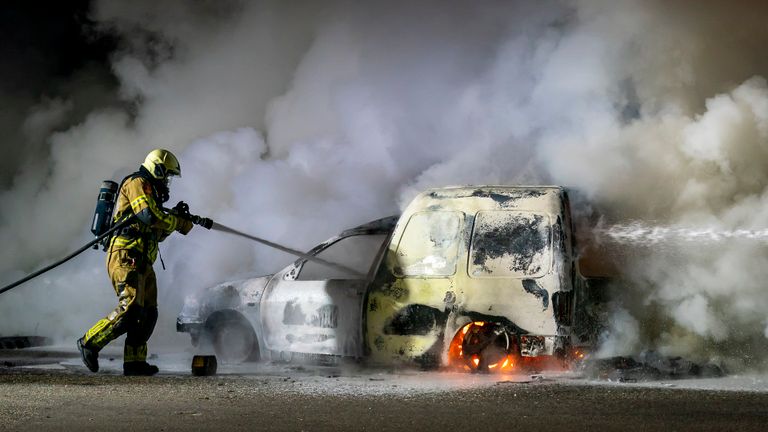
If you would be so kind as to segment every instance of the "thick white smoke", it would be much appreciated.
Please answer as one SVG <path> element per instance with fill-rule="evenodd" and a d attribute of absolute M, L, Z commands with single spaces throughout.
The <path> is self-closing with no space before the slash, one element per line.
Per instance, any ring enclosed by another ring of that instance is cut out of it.
<path fill-rule="evenodd" d="M 125 42 L 112 63 L 126 108 L 94 110 L 80 125 L 47 136 L 42 160 L 16 173 L 14 185 L 0 194 L 0 279 L 7 282 L 85 242 L 99 181 L 128 174 L 150 148 L 167 147 L 181 156 L 184 177 L 173 185 L 172 200 L 185 199 L 194 211 L 236 228 L 305 249 L 343 228 L 392 213 L 425 187 L 453 184 L 557 182 L 581 191 L 608 222 L 636 220 L 721 229 L 764 229 L 768 208 L 768 87 L 763 77 L 768 75 L 766 8 L 762 3 L 610 1 L 585 0 L 570 2 L 290 2 L 96 2 L 93 17 Z M 606 345 L 614 352 L 654 347 L 681 354 L 765 357 L 768 303 L 761 295 L 768 257 L 763 243 L 731 242 L 714 247 L 678 246 L 657 250 L 640 249 L 626 263 L 613 335 Z M 1 298 L 0 333 L 34 332 L 74 337 L 114 305 L 100 253 L 94 252 Z M 161 246 L 168 271 L 159 270 L 161 313 L 158 338 L 170 338 L 182 293 L 238 275 L 273 271 L 291 259 L 236 238 L 196 229 L 186 238 L 176 235 Z M 68 110 L 68 101 L 52 102 L 28 124 L 53 121 Z"/>

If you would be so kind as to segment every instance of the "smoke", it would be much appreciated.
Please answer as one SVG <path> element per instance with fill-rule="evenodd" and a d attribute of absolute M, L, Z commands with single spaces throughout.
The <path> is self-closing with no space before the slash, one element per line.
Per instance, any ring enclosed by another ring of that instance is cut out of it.
<path fill-rule="evenodd" d="M 459 184 L 557 183 L 579 190 L 590 204 L 581 211 L 600 213 L 606 225 L 638 220 L 670 226 L 732 231 L 765 229 L 768 215 L 768 90 L 766 6 L 760 2 L 662 1 L 372 2 L 122 2 L 102 0 L 91 5 L 96 30 L 120 40 L 110 59 L 118 89 L 102 88 L 103 101 L 73 123 L 70 112 L 79 108 L 74 95 L 87 87 L 72 80 L 70 96 L 40 101 L 22 121 L 28 160 L 0 195 L 0 280 L 8 282 L 89 240 L 88 227 L 99 181 L 129 174 L 151 148 L 167 147 L 181 157 L 183 177 L 173 185 L 172 199 L 190 202 L 193 211 L 244 231 L 304 250 L 347 227 L 393 213 L 425 187 Z M 765 360 L 768 306 L 761 282 L 768 276 L 766 247 L 760 242 L 734 239 L 704 247 L 686 242 L 661 248 L 642 246 L 626 252 L 612 332 L 605 345 L 610 353 L 653 348 L 676 354 L 750 359 L 752 365 Z M 0 334 L 41 332 L 71 338 L 114 306 L 100 252 L 92 252 L 41 278 L 2 296 Z M 291 259 L 233 237 L 196 229 L 186 237 L 173 235 L 161 247 L 168 271 L 159 270 L 161 319 L 154 342 L 173 340 L 173 322 L 185 293 L 233 277 L 274 271 Z"/>

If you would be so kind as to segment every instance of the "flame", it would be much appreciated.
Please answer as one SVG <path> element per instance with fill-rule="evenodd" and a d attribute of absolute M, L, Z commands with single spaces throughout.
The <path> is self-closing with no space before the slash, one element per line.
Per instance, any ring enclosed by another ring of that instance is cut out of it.
<path fill-rule="evenodd" d="M 473 355 L 472 357 L 472 361 L 475 366 L 475 367 L 479 366 L 480 359 L 479 358 L 477 355 Z"/>
<path fill-rule="evenodd" d="M 462 335 L 465 335 L 468 331 L 472 324 L 473 323 L 467 323 L 462 329 Z"/>
<path fill-rule="evenodd" d="M 476 322 L 471 323 L 479 327 L 483 327 L 485 323 L 480 321 Z"/>
<path fill-rule="evenodd" d="M 500 371 L 510 371 L 514 369 L 514 365 L 515 365 L 512 353 L 511 355 L 507 355 L 502 364 L 500 368 Z"/>

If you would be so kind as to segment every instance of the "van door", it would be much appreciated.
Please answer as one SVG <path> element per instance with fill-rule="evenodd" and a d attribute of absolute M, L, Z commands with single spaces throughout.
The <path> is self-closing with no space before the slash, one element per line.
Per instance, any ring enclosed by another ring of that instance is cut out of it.
<path fill-rule="evenodd" d="M 340 270 L 307 260 L 295 271 L 278 273 L 267 288 L 261 307 L 261 317 L 266 347 L 272 351 L 336 355 L 358 357 L 362 356 L 362 304 L 368 279 L 348 274 Z M 387 234 L 360 234 L 342 238 L 330 244 L 315 255 L 319 258 L 348 267 L 368 276 Z"/>

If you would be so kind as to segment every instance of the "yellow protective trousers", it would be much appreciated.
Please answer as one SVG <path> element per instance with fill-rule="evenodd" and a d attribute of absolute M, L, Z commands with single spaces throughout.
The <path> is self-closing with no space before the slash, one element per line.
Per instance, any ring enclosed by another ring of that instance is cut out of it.
<path fill-rule="evenodd" d="M 157 319 L 157 290 L 156 277 L 151 264 L 139 251 L 128 249 L 111 249 L 107 258 L 107 269 L 118 300 L 118 307 L 88 330 L 83 338 L 83 342 L 86 347 L 99 351 L 111 341 L 126 333 L 124 352 L 124 362 L 146 361 L 147 353 L 147 342 L 153 332 Z"/>

